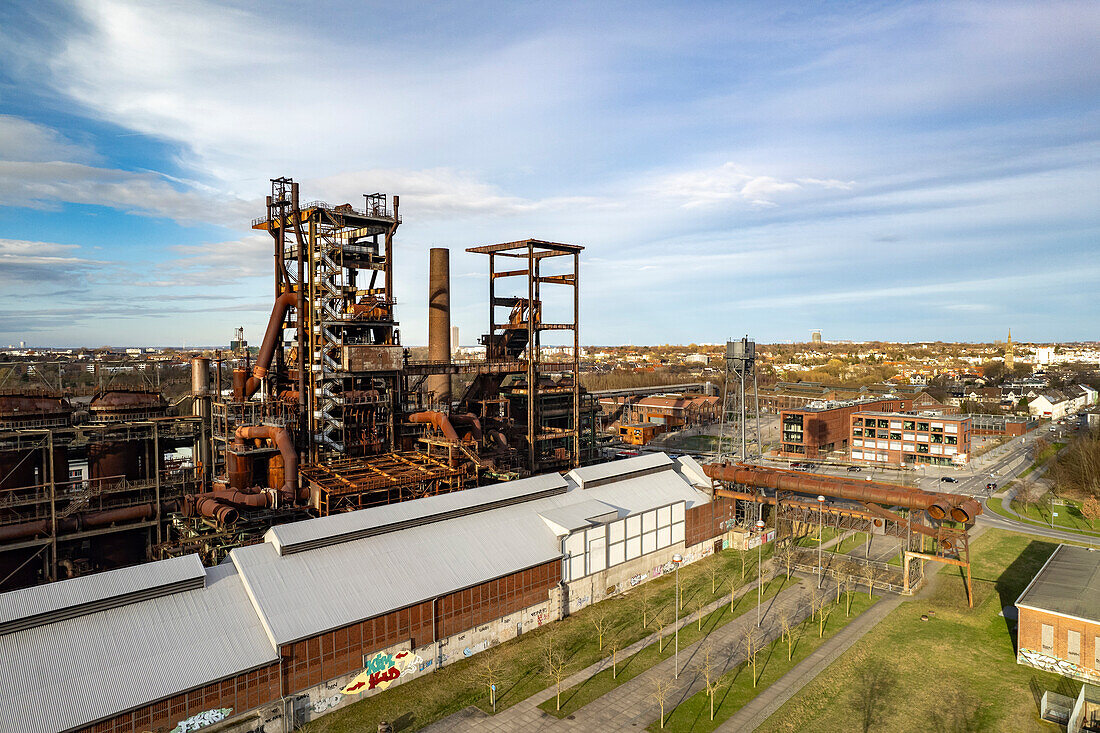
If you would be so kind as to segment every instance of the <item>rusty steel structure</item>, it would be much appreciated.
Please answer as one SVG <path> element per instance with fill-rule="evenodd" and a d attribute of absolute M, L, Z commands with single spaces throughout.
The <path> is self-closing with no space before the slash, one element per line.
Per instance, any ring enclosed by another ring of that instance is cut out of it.
<path fill-rule="evenodd" d="M 905 588 L 909 587 L 909 560 L 932 560 L 960 566 L 965 571 L 968 602 L 973 606 L 968 530 L 983 510 L 979 501 L 964 495 L 926 492 L 910 487 L 880 482 L 862 481 L 820 474 L 811 474 L 744 463 L 705 464 L 704 471 L 715 484 L 715 495 L 753 504 L 774 506 L 787 521 L 811 524 L 815 514 L 820 522 L 823 513 L 845 518 L 849 529 L 886 533 L 905 538 Z M 834 505 L 826 507 L 820 502 L 806 500 L 806 496 L 818 496 L 849 501 L 856 505 Z M 920 541 L 922 551 L 913 551 L 910 538 L 915 534 Z M 923 552 L 924 538 L 929 538 L 934 549 L 930 552 Z"/>
<path fill-rule="evenodd" d="M 165 518 L 178 509 L 184 497 L 199 485 L 193 471 L 167 459 L 172 449 L 194 445 L 201 421 L 191 416 L 168 417 L 166 403 L 159 393 L 147 390 L 109 389 L 97 391 L 84 411 L 78 411 L 62 393 L 37 390 L 12 390 L 0 395 L 0 569 L 0 590 L 62 579 L 87 572 L 145 560 L 147 547 L 162 540 Z"/>
<path fill-rule="evenodd" d="M 458 361 L 451 359 L 449 251 L 430 251 L 428 359 L 414 361 L 402 343 L 394 292 L 395 235 L 401 223 L 399 196 L 367 194 L 360 205 L 300 201 L 298 184 L 288 178 L 272 179 L 265 212 L 251 226 L 270 235 L 274 257 L 272 305 L 258 349 L 250 350 L 239 329 L 231 349 L 192 354 L 189 404 L 174 415 L 157 389 L 100 389 L 78 418 L 62 392 L 0 393 L 0 556 L 11 571 L 0 573 L 0 590 L 141 561 L 199 552 L 208 563 L 220 562 L 232 548 L 256 542 L 275 524 L 441 493 L 547 470 L 572 468 L 595 458 L 595 403 L 579 385 L 579 246 L 532 239 L 469 249 L 489 256 L 489 322 L 484 360 Z M 571 287 L 571 317 L 552 323 L 544 320 L 543 287 Z M 569 331 L 572 341 L 554 352 L 541 341 L 546 331 Z M 524 291 L 507 297 L 497 292 L 498 280 L 523 277 Z M 526 262 L 526 269 L 498 270 L 504 259 Z M 168 457 L 185 448 L 191 451 L 187 464 Z M 71 475 L 75 461 L 87 462 L 84 475 Z M 100 536 L 125 538 L 108 547 Z M 549 261 L 568 264 L 552 270 Z"/>

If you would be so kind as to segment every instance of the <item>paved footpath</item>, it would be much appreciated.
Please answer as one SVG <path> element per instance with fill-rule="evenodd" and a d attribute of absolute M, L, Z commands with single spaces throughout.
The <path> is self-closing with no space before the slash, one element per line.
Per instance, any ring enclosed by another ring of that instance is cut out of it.
<path fill-rule="evenodd" d="M 582 708 L 567 719 L 559 719 L 539 709 L 538 704 L 554 698 L 555 690 L 550 687 L 491 717 L 468 709 L 429 726 L 424 730 L 433 733 L 447 731 L 594 731 L 640 729 L 658 718 L 659 710 L 652 697 L 656 680 L 673 679 L 675 658 L 668 658 Z M 750 602 L 742 616 L 715 630 L 704 639 L 680 650 L 681 673 L 666 701 L 666 713 L 703 688 L 704 682 L 700 673 L 702 644 L 709 640 L 717 654 L 718 674 L 722 674 L 745 659 L 741 647 L 744 630 L 757 622 L 755 610 Z M 763 631 L 767 639 L 779 636 L 778 617 L 784 609 L 800 618 L 808 614 L 804 585 L 798 584 L 765 601 Z M 563 681 L 563 690 L 581 683 L 610 664 L 606 658 Z M 620 659 L 627 659 L 630 655 L 658 639 L 656 633 L 620 652 Z M 708 613 L 730 601 L 727 596 L 697 613 Z M 739 598 L 755 590 L 754 582 L 738 590 Z M 683 627 L 694 622 L 697 614 L 693 614 L 681 622 Z M 665 628 L 667 644 L 672 644 L 671 628 Z"/>
<path fill-rule="evenodd" d="M 877 602 L 818 648 L 781 678 L 748 703 L 715 730 L 727 733 L 756 730 L 785 703 L 827 668 L 833 662 L 907 599 L 896 596 L 891 596 Z M 925 586 L 912 598 L 921 599 L 929 597 L 938 585 L 939 572 L 945 565 L 938 563 L 929 563 L 934 567 L 928 568 Z M 971 534 L 972 541 L 985 532 L 985 527 L 978 527 Z"/>

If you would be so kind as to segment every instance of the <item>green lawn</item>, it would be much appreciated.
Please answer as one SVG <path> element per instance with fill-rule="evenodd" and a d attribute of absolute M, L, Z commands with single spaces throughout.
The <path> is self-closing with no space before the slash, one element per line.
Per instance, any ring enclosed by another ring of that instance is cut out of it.
<path fill-rule="evenodd" d="M 792 630 L 793 645 L 791 659 L 787 660 L 787 641 L 778 638 L 760 651 L 757 658 L 757 683 L 753 685 L 751 665 L 743 662 L 723 676 L 714 698 L 714 720 L 710 719 L 710 700 L 705 690 L 696 694 L 665 715 L 664 730 L 698 733 L 712 731 L 770 685 L 774 683 L 817 648 L 877 601 L 878 597 L 870 598 L 866 593 L 858 592 L 851 595 L 851 615 L 846 617 L 847 599 L 842 596 L 840 603 L 829 607 L 826 614 L 823 634 L 820 638 L 818 620 L 807 619 Z M 656 721 L 647 728 L 653 732 L 661 729 L 660 721 Z"/>
<path fill-rule="evenodd" d="M 418 678 L 325 715 L 300 729 L 309 733 L 352 733 L 376 729 L 379 720 L 393 723 L 395 731 L 414 731 L 472 705 L 491 712 L 488 690 L 479 670 L 486 659 L 496 660 L 497 710 L 504 709 L 552 685 L 541 658 L 547 634 L 554 633 L 555 647 L 567 655 L 569 675 L 590 665 L 607 655 L 599 650 L 593 618 L 607 609 L 610 632 L 618 636 L 625 647 L 653 632 L 641 626 L 643 595 L 648 592 L 651 613 L 665 612 L 671 624 L 674 592 L 674 574 L 666 574 L 594 606 L 589 606 L 563 620 L 530 631 L 517 638 Z M 728 549 L 680 569 L 683 602 L 689 613 L 693 605 L 729 595 L 731 583 L 737 588 L 755 577 L 757 551 L 744 552 L 745 568 L 743 581 L 740 554 Z M 763 558 L 771 557 L 771 543 L 763 549 Z M 710 570 L 715 569 L 715 588 L 712 594 Z"/>
<path fill-rule="evenodd" d="M 810 534 L 801 536 L 795 539 L 795 544 L 797 547 L 817 549 L 818 544 L 818 531 L 815 526 Z M 826 526 L 821 528 L 820 536 L 821 542 L 828 542 L 836 538 L 839 534 L 843 534 L 846 530 L 838 530 L 832 527 Z"/>
<path fill-rule="evenodd" d="M 1014 500 L 1011 505 L 1013 510 L 1027 519 L 1050 526 L 1051 518 L 1051 511 L 1056 512 L 1059 516 L 1053 518 L 1055 527 L 1080 532 L 1097 534 L 1096 530 L 1081 513 L 1079 501 L 1066 500 L 1066 506 L 1057 506 L 1049 507 L 1034 505 L 1027 507 L 1026 511 L 1021 502 Z"/>
<path fill-rule="evenodd" d="M 616 667 L 602 670 L 578 685 L 561 691 L 561 710 L 557 709 L 556 697 L 552 697 L 538 706 L 542 709 L 560 718 L 566 717 L 585 705 L 601 697 L 611 690 L 641 674 L 656 664 L 673 656 L 675 648 L 673 634 L 667 634 L 663 643 L 659 641 L 649 645 L 628 658 L 618 660 Z M 680 647 L 685 648 L 742 615 L 755 609 L 757 594 L 753 592 L 736 599 L 732 609 L 728 602 L 703 618 L 701 625 L 697 622 L 683 627 L 679 634 Z M 764 585 L 763 599 L 767 600 L 787 588 L 800 582 L 797 577 L 787 581 L 785 575 L 781 574 Z"/>
<path fill-rule="evenodd" d="M 1080 513 L 1079 503 L 1074 502 L 1072 507 L 1060 507 L 1055 509 L 1060 513 L 1055 522 L 1056 528 L 1094 537 L 1100 537 L 1100 530 L 1093 530 L 1089 528 L 1089 524 Z M 1013 509 L 1027 518 L 1023 519 L 1039 526 L 1050 527 L 1049 516 L 1045 510 L 1041 510 L 1033 506 L 1025 516 L 1021 506 L 1013 501 Z M 1015 520 L 1021 519 L 1010 513 L 1004 508 L 1002 498 L 991 498 L 986 501 L 986 507 L 998 515 Z"/>
<path fill-rule="evenodd" d="M 1015 664 L 1015 629 L 1000 614 L 1002 608 L 1011 604 L 1057 546 L 1051 540 L 999 530 L 988 530 L 972 544 L 975 608 L 967 608 L 961 572 L 949 566 L 941 570 L 938 589 L 929 599 L 906 601 L 776 712 L 759 731 L 852 730 L 926 731 L 931 730 L 1056 731 L 1060 728 L 1040 722 L 1033 686 L 1075 695 L 1079 687 L 1057 676 Z"/>

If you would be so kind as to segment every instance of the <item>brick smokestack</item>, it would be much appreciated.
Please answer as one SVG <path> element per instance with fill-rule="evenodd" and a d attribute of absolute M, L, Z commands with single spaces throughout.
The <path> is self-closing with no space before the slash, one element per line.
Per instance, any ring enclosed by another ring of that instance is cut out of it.
<path fill-rule="evenodd" d="M 430 252 L 429 273 L 429 321 L 428 348 L 430 360 L 450 363 L 451 347 L 449 252 L 447 248 L 432 248 Z M 429 376 L 426 382 L 428 390 L 432 392 L 436 401 L 449 407 L 451 396 L 451 376 L 446 374 Z"/>

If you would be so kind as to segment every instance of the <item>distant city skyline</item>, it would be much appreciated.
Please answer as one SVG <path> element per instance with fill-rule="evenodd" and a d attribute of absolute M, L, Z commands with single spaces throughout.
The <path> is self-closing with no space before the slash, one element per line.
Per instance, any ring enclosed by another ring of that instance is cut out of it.
<path fill-rule="evenodd" d="M 0 343 L 57 346 L 221 344 L 240 326 L 258 343 L 273 300 L 271 240 L 248 226 L 260 214 L 271 176 L 293 176 L 307 199 L 357 203 L 371 191 L 400 194 L 404 222 L 396 236 L 397 313 L 406 345 L 426 343 L 428 248 L 451 247 L 452 321 L 472 344 L 486 328 L 488 287 L 484 259 L 463 252 L 467 246 L 534 237 L 581 244 L 581 342 L 592 345 L 718 342 L 748 332 L 760 343 L 807 342 L 813 329 L 842 340 L 985 342 L 1012 332 L 1016 344 L 1099 339 L 1100 302 L 1100 5 L 1085 2 L 848 4 L 816 7 L 793 3 L 379 5 L 332 1 L 305 15 L 286 4 L 79 2 L 8 3 L 0 12 L 0 220 Z"/>

